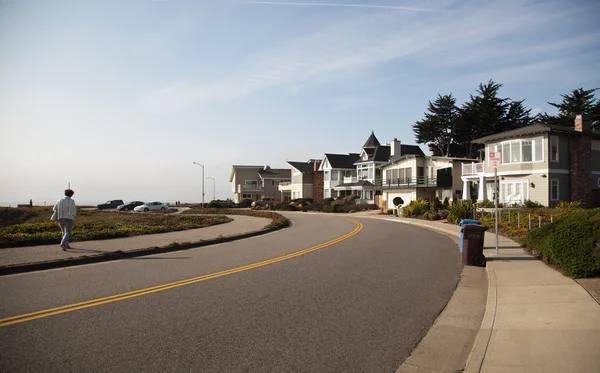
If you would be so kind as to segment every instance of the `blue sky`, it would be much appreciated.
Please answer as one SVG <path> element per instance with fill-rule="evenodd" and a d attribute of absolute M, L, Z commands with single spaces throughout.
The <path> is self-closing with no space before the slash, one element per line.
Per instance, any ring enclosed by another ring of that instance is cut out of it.
<path fill-rule="evenodd" d="M 31 197 L 36 204 L 53 203 L 70 181 L 78 204 L 95 203 L 116 198 L 127 200 L 201 201 L 202 169 L 191 162 L 205 163 L 205 175 L 216 178 L 216 198 L 233 197 L 228 179 L 232 164 L 254 164 L 286 167 L 285 161 L 320 158 L 326 152 L 358 152 L 372 129 L 382 143 L 395 137 L 406 144 L 415 144 L 411 124 L 422 118 L 428 102 L 440 94 L 452 93 L 462 105 L 481 83 L 492 79 L 504 85 L 500 95 L 520 101 L 535 111 L 553 111 L 547 102 L 560 102 L 560 95 L 579 87 L 600 88 L 600 3 L 596 1 L 462 1 L 431 0 L 331 1 L 308 2 L 227 0 L 219 1 L 146 0 L 60 1 L 0 1 L 0 205 L 26 203 Z M 205 180 L 206 201 L 213 198 L 213 181 Z"/>

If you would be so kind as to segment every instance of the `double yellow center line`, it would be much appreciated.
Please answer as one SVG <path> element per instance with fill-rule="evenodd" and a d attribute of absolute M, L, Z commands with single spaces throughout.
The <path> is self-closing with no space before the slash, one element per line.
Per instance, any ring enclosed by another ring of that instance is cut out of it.
<path fill-rule="evenodd" d="M 295 258 L 343 241 L 357 234 L 363 229 L 363 225 L 359 222 L 351 219 L 346 219 L 356 224 L 356 228 L 352 232 L 337 238 L 309 248 L 275 258 L 231 269 L 223 271 L 187 279 L 156 286 L 96 299 L 48 309 L 26 314 L 0 319 L 0 327 L 21 323 L 51 316 L 106 304 L 153 293 L 200 282 L 225 276 L 272 264 Z"/>

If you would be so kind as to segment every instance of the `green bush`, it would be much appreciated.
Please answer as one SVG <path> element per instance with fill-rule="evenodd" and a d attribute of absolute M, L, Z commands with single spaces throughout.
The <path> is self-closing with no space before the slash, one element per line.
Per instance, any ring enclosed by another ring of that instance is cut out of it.
<path fill-rule="evenodd" d="M 524 201 L 524 206 L 527 208 L 540 208 L 544 206 L 540 204 L 540 203 L 529 200 L 525 200 L 527 201 Z"/>
<path fill-rule="evenodd" d="M 241 208 L 246 208 L 250 207 L 253 201 L 250 199 L 244 199 L 240 201 L 239 206 Z"/>
<path fill-rule="evenodd" d="M 600 276 L 600 209 L 596 209 L 577 211 L 553 223 L 531 231 L 525 238 L 525 244 L 529 250 L 536 250 L 548 263 L 558 266 L 565 274 L 576 278 Z"/>
<path fill-rule="evenodd" d="M 426 211 L 430 210 L 430 205 L 428 201 L 420 199 L 416 200 L 410 201 L 410 204 L 402 208 L 402 215 L 405 217 L 416 217 L 424 215 Z"/>
<path fill-rule="evenodd" d="M 578 208 L 580 208 L 581 202 L 582 201 L 570 201 L 572 202 L 561 201 L 556 207 L 556 209 L 561 210 L 568 210 Z"/>
<path fill-rule="evenodd" d="M 462 201 L 461 203 L 456 203 L 449 207 L 448 212 L 447 220 L 452 223 L 457 224 L 463 219 L 472 219 L 473 217 L 476 206 L 472 201 Z"/>
<path fill-rule="evenodd" d="M 488 200 L 484 200 L 486 201 L 481 201 L 477 203 L 477 207 L 482 208 L 491 208 L 495 207 L 495 205 L 494 201 Z"/>
<path fill-rule="evenodd" d="M 388 216 L 389 215 L 393 214 L 393 210 L 395 209 L 388 209 L 387 212 Z"/>
<path fill-rule="evenodd" d="M 442 207 L 444 210 L 448 210 L 449 206 L 450 206 L 449 199 L 448 197 L 445 197 L 443 201 Z"/>
<path fill-rule="evenodd" d="M 232 208 L 236 207 L 236 204 L 231 200 L 214 200 L 210 202 L 209 202 L 207 206 L 207 208 Z"/>

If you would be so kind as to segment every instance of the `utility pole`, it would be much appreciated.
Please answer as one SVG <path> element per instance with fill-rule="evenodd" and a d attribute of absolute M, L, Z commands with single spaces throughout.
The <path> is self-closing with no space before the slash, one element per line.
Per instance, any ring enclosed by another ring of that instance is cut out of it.
<path fill-rule="evenodd" d="M 194 162 L 192 163 L 198 165 L 202 167 L 202 208 L 204 208 L 204 194 L 205 196 L 204 189 L 204 165 L 201 164 L 196 162 Z"/>

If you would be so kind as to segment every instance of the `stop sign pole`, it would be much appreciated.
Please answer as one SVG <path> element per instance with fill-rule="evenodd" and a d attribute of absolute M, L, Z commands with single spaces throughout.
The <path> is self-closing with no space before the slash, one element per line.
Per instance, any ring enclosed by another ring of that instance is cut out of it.
<path fill-rule="evenodd" d="M 498 209 L 499 193 L 498 182 L 497 169 L 501 160 L 496 156 L 495 152 L 489 152 L 489 158 L 494 169 L 494 175 L 495 183 L 494 187 L 495 211 L 495 222 L 496 244 L 496 254 L 499 255 L 499 234 L 498 232 L 499 228 L 498 217 L 499 213 Z"/>

